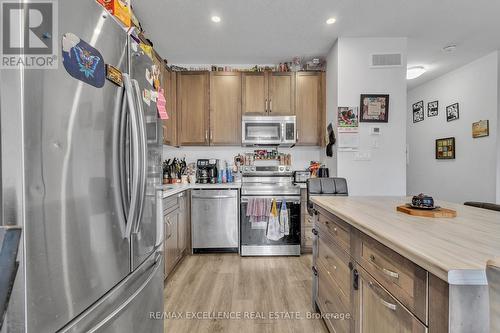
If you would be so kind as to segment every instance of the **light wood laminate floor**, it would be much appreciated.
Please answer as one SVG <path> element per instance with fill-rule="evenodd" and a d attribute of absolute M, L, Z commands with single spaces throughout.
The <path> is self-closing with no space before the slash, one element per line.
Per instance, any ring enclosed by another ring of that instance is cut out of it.
<path fill-rule="evenodd" d="M 240 333 L 291 332 L 325 333 L 328 332 L 321 319 L 307 319 L 307 314 L 311 312 L 311 285 L 312 281 L 311 266 L 312 257 L 308 255 L 299 257 L 255 257 L 245 258 L 231 254 L 195 255 L 186 257 L 167 282 L 164 293 L 165 301 L 165 315 L 170 317 L 165 320 L 165 333 L 178 333 L 235 332 Z M 207 316 L 210 313 L 210 319 L 187 319 L 195 316 Z M 296 315 L 291 312 L 298 312 L 301 318 L 289 319 Z M 261 318 L 245 319 L 245 315 L 250 315 Z M 183 318 L 172 318 L 174 312 Z M 233 319 L 225 319 L 224 316 L 231 315 Z M 243 319 L 237 319 L 238 314 Z"/>

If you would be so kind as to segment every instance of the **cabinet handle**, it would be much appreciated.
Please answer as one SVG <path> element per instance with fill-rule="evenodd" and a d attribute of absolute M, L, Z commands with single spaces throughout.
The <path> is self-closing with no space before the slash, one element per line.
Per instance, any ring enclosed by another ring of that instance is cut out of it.
<path fill-rule="evenodd" d="M 212 143 L 213 139 L 213 132 L 210 128 L 210 140 Z"/>
<path fill-rule="evenodd" d="M 355 268 L 353 271 L 353 288 L 354 290 L 358 290 L 359 288 L 359 273 Z"/>
<path fill-rule="evenodd" d="M 265 102 L 265 112 L 268 112 L 268 100 L 266 97 Z"/>
<path fill-rule="evenodd" d="M 299 139 L 299 131 L 297 128 L 296 133 L 296 141 L 300 140 Z"/>
<path fill-rule="evenodd" d="M 369 282 L 369 287 L 372 289 L 379 299 L 380 303 L 389 309 L 395 311 L 397 308 L 396 304 L 391 303 L 384 300 L 379 294 L 376 290 L 375 287 L 376 287 L 372 281 Z"/>
<path fill-rule="evenodd" d="M 317 230 L 313 228 L 312 231 L 312 232 L 314 235 L 318 235 L 318 231 Z"/>
<path fill-rule="evenodd" d="M 270 99 L 269 102 L 269 111 L 271 114 L 272 110 L 272 99 Z"/>
<path fill-rule="evenodd" d="M 333 230 L 337 235 L 338 231 L 336 227 L 334 227 Z"/>
<path fill-rule="evenodd" d="M 206 130 L 205 133 L 205 142 L 209 141 L 208 140 L 208 130 Z"/>
<path fill-rule="evenodd" d="M 386 275 L 392 278 L 399 279 L 399 273 L 395 272 L 379 266 L 375 261 L 376 260 L 374 256 L 375 255 L 370 255 L 370 261 L 376 269 L 377 269 Z"/>

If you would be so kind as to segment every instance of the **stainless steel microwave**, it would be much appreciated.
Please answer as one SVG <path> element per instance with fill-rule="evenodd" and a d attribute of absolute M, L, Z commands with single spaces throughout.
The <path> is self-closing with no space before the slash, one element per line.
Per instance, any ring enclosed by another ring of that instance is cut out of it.
<path fill-rule="evenodd" d="M 247 146 L 265 146 L 272 145 L 289 147 L 296 144 L 296 116 L 242 116 L 242 145 Z"/>

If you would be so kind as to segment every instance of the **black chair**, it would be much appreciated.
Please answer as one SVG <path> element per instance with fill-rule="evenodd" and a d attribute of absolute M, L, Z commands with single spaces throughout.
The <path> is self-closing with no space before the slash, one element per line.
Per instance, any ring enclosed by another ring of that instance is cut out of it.
<path fill-rule="evenodd" d="M 310 196 L 348 196 L 348 191 L 347 182 L 345 178 L 311 178 L 307 180 L 307 209 L 310 215 L 312 212 L 313 205 L 310 200 Z"/>
<path fill-rule="evenodd" d="M 490 210 L 496 211 L 500 212 L 500 205 L 491 203 L 479 202 L 465 202 L 464 205 L 469 206 L 485 209 Z"/>

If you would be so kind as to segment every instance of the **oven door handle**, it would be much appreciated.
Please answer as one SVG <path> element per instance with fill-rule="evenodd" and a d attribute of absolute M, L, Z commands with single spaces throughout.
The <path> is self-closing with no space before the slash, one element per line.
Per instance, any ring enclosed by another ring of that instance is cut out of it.
<path fill-rule="evenodd" d="M 284 200 L 288 203 L 300 203 L 300 196 L 274 196 L 270 195 L 272 196 L 242 196 L 241 199 L 241 203 L 248 203 L 249 199 L 253 198 L 258 199 L 276 199 L 276 201 L 280 202 Z"/>

